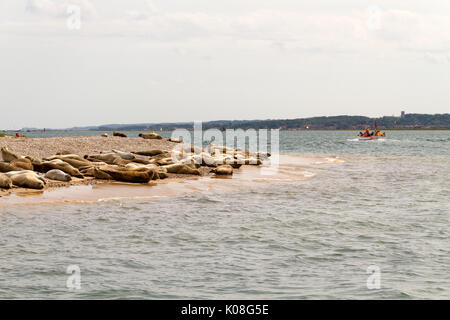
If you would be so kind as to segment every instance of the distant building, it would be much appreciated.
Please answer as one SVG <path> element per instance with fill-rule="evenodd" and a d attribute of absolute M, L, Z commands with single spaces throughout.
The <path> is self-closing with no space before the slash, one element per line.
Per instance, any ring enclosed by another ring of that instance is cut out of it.
<path fill-rule="evenodd" d="M 401 111 L 401 116 L 399 117 L 404 118 L 405 118 L 405 111 Z"/>

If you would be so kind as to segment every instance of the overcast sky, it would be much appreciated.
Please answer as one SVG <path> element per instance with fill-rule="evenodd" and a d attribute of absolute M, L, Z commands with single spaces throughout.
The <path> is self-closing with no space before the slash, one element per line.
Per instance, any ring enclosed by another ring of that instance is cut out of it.
<path fill-rule="evenodd" d="M 233 119 L 293 118 L 326 115 L 399 115 L 400 111 L 423 113 L 450 113 L 450 1 L 431 1 L 297 0 L 154 0 L 0 0 L 0 129 L 14 129 L 24 127 L 42 127 L 55 128 L 112 123 L 130 123 Z M 80 8 L 80 25 L 77 19 L 77 8 Z"/>

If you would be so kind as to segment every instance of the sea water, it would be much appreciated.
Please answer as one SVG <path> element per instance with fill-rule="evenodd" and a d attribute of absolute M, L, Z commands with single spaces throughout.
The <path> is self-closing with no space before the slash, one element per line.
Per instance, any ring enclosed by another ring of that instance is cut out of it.
<path fill-rule="evenodd" d="M 123 298 L 154 299 L 373 299 L 433 299 L 450 298 L 450 229 L 450 131 L 390 131 L 386 140 L 358 141 L 351 131 L 281 131 L 280 136 L 280 175 L 262 176 L 243 168 L 231 179 L 218 182 L 210 178 L 179 184 L 179 189 L 192 192 L 157 193 L 158 188 L 148 187 L 148 197 L 107 197 L 97 201 L 63 204 L 59 202 L 1 206 L 6 197 L 0 198 L 0 299 L 30 298 L 109 299 Z M 58 135 L 74 135 L 60 131 Z"/>

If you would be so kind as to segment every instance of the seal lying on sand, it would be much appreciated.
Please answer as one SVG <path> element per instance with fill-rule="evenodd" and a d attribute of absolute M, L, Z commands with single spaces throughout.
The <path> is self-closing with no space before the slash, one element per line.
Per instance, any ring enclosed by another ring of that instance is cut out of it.
<path fill-rule="evenodd" d="M 58 169 L 64 172 L 76 177 L 83 178 L 83 176 L 79 171 L 79 170 L 73 167 L 68 163 L 59 159 L 52 159 L 54 160 L 46 161 L 42 162 L 42 166 L 40 169 L 44 172 L 50 171 L 52 169 Z"/>
<path fill-rule="evenodd" d="M 52 169 L 45 174 L 45 178 L 58 181 L 62 181 L 67 182 L 72 180 L 71 176 L 68 174 L 58 169 Z"/>
<path fill-rule="evenodd" d="M 165 168 L 158 166 L 154 164 L 145 164 L 147 165 L 135 163 L 132 162 L 132 163 L 127 164 L 125 167 L 129 169 L 133 169 L 144 168 L 150 169 L 155 171 L 155 173 L 152 179 L 153 180 L 164 179 L 168 177 L 167 175 L 167 171 Z"/>
<path fill-rule="evenodd" d="M 144 139 L 158 139 L 158 140 L 162 139 L 162 136 L 158 134 L 154 133 L 141 133 L 140 132 L 139 137 L 142 137 Z"/>
<path fill-rule="evenodd" d="M 150 181 L 153 177 L 155 171 L 151 169 L 145 168 L 129 169 L 129 168 L 113 166 L 103 166 L 99 167 L 94 167 L 94 176 L 99 179 L 117 180 L 118 181 L 138 183 L 146 183 Z"/>
<path fill-rule="evenodd" d="M 133 160 L 137 157 L 131 153 L 125 152 L 124 152 L 117 150 L 112 149 L 112 152 L 118 154 L 122 159 L 127 160 Z"/>
<path fill-rule="evenodd" d="M 0 188 L 7 189 L 8 189 L 12 188 L 13 184 L 11 179 L 6 175 L 2 173 L 0 173 Z"/>
<path fill-rule="evenodd" d="M 148 156 L 152 156 L 151 157 L 161 154 L 162 154 L 165 152 L 159 149 L 151 149 L 149 150 L 139 151 L 131 152 L 138 155 Z"/>
<path fill-rule="evenodd" d="M 58 155 L 43 159 L 49 161 L 56 159 L 62 160 L 63 161 L 69 164 L 73 167 L 78 169 L 82 167 L 89 166 L 93 165 L 92 164 L 91 162 L 75 154 L 69 154 L 65 155 Z"/>
<path fill-rule="evenodd" d="M 102 154 L 86 155 L 84 157 L 85 159 L 91 162 L 100 162 L 100 161 L 104 162 L 108 164 L 114 164 L 114 161 L 118 160 L 116 159 L 121 159 L 119 155 L 115 153 L 104 153 L 106 154 Z"/>
<path fill-rule="evenodd" d="M 1 154 L 4 161 L 9 162 L 23 158 L 24 157 L 18 154 L 13 152 L 6 147 L 2 147 L 1 150 Z"/>
<path fill-rule="evenodd" d="M 6 174 L 11 180 L 13 184 L 14 185 L 19 187 L 35 189 L 43 189 L 46 182 L 44 179 L 35 172 L 26 170 L 27 171 L 14 171 L 6 173 Z"/>
<path fill-rule="evenodd" d="M 183 138 L 181 137 L 176 138 L 170 137 L 172 138 L 168 138 L 168 141 L 176 143 L 180 143 L 183 142 Z"/>
<path fill-rule="evenodd" d="M 21 168 L 25 170 L 34 170 L 34 168 L 31 161 L 29 159 L 25 158 L 18 158 L 20 159 L 13 160 L 9 163 L 13 166 L 15 166 Z"/>
<path fill-rule="evenodd" d="M 0 172 L 4 172 L 2 173 L 13 171 L 20 171 L 24 170 L 23 168 L 15 166 L 10 163 L 6 162 L 0 162 Z"/>
<path fill-rule="evenodd" d="M 123 137 L 127 137 L 127 135 L 123 133 L 116 131 L 114 131 L 113 134 L 113 136 Z"/>
<path fill-rule="evenodd" d="M 233 173 L 233 168 L 231 165 L 225 164 L 226 165 L 221 165 L 216 168 L 211 170 L 211 172 L 215 173 L 217 175 L 232 175 Z"/>
<path fill-rule="evenodd" d="M 188 165 L 180 163 L 175 163 L 177 164 L 174 164 L 163 166 L 167 171 L 168 173 L 185 174 L 200 175 L 200 171 L 198 169 L 194 169 Z"/>

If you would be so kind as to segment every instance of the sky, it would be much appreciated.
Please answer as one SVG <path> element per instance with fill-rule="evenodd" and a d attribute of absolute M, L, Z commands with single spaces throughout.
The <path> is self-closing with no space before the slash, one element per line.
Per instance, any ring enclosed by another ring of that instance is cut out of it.
<path fill-rule="evenodd" d="M 367 1 L 361 0 L 276 0 L 153 0 L 0 0 L 0 129 L 17 129 L 25 127 L 60 128 L 116 123 L 138 123 L 254 119 L 280 119 L 330 115 L 398 116 L 403 109 L 408 113 L 450 113 L 450 1 L 392 0 Z"/>

